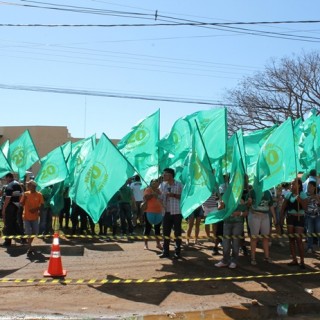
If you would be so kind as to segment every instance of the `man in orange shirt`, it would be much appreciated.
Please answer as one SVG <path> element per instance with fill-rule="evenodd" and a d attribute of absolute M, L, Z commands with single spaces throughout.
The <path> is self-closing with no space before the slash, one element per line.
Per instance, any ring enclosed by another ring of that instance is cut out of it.
<path fill-rule="evenodd" d="M 43 205 L 44 201 L 43 197 L 41 193 L 36 191 L 37 183 L 33 180 L 27 181 L 27 191 L 23 195 L 20 202 L 23 207 L 23 218 L 24 222 L 25 234 L 29 236 L 28 241 L 28 249 L 27 254 L 33 253 L 31 246 L 32 245 L 33 237 L 30 235 L 37 235 L 39 231 L 39 222 L 38 224 L 40 209 L 41 205 Z"/>

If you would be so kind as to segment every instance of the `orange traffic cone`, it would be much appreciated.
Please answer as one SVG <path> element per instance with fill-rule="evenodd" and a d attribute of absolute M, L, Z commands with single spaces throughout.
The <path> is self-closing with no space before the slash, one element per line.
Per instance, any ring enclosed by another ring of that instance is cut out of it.
<path fill-rule="evenodd" d="M 45 271 L 43 275 L 46 277 L 65 277 L 67 273 L 67 271 L 62 269 L 62 263 L 60 250 L 59 241 L 59 235 L 58 233 L 54 233 L 53 243 L 51 247 L 51 252 L 48 269 L 49 270 Z"/>

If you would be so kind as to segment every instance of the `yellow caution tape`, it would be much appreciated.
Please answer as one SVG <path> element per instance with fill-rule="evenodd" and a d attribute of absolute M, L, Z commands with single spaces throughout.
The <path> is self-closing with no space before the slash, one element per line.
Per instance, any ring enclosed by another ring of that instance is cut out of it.
<path fill-rule="evenodd" d="M 320 274 L 320 271 L 313 271 L 309 272 L 292 273 L 272 274 L 267 274 L 244 276 L 213 277 L 201 278 L 188 278 L 156 279 L 92 279 L 65 279 L 61 278 L 51 279 L 47 278 L 41 279 L 25 279 L 21 278 L 17 279 L 9 278 L 0 278 L 0 284 L 18 284 L 22 283 L 43 284 L 71 284 L 86 285 L 93 284 L 97 285 L 106 284 L 130 284 L 171 283 L 201 282 L 220 281 L 225 281 L 250 280 L 266 278 L 274 278 L 285 277 L 298 276 L 315 275 Z"/>
<path fill-rule="evenodd" d="M 118 240 L 155 240 L 159 239 L 160 240 L 167 239 L 172 240 L 179 239 L 183 240 L 184 239 L 196 239 L 193 237 L 182 236 L 175 238 L 177 237 L 152 236 L 135 235 L 121 236 L 115 236 L 93 235 L 77 235 L 61 234 L 59 238 L 67 238 L 94 239 L 98 240 L 100 239 L 113 240 L 117 241 Z M 293 238 L 319 237 L 320 237 L 320 233 L 298 233 L 288 234 L 286 233 L 281 235 L 277 234 L 265 235 L 260 235 L 252 236 L 250 237 L 259 239 L 266 238 L 273 238 L 277 239 L 286 238 L 286 239 Z M 10 235 L 6 236 L 2 236 L 1 239 L 26 239 L 30 237 L 34 237 L 47 239 L 53 237 L 52 235 L 29 235 L 31 236 L 23 235 Z M 213 236 L 209 237 L 205 236 L 199 236 L 196 240 L 209 240 L 211 241 L 217 239 L 223 240 L 224 239 L 245 239 L 245 236 L 239 235 L 241 236 Z"/>

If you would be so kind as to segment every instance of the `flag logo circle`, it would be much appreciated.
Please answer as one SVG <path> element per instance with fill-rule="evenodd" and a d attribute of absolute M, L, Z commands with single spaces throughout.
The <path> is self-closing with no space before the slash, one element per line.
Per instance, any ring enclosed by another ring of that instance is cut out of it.
<path fill-rule="evenodd" d="M 24 166 L 26 162 L 25 151 L 23 147 L 19 146 L 17 148 L 16 147 L 12 153 L 11 160 L 12 158 L 12 160 L 18 168 L 22 167 Z"/>
<path fill-rule="evenodd" d="M 58 177 L 59 171 L 59 169 L 56 164 L 55 164 L 51 162 L 47 164 L 46 164 L 42 171 L 40 176 L 39 181 L 43 181 L 52 180 Z"/>
<path fill-rule="evenodd" d="M 104 165 L 100 162 L 97 162 L 91 166 L 87 171 L 84 182 L 85 182 L 87 189 L 90 193 L 91 195 L 99 193 L 104 187 L 108 179 L 108 174 L 106 169 Z"/>
<path fill-rule="evenodd" d="M 150 133 L 149 129 L 144 126 L 140 126 L 138 130 L 134 131 L 127 141 L 126 148 L 128 149 L 132 149 L 138 147 L 140 147 L 144 145 L 149 141 L 150 137 Z"/>

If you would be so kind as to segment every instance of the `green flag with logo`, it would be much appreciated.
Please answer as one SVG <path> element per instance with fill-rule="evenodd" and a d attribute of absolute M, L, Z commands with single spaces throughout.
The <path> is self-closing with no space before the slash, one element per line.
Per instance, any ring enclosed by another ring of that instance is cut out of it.
<path fill-rule="evenodd" d="M 13 171 L 18 173 L 19 179 L 23 179 L 27 170 L 39 159 L 38 153 L 34 144 L 31 136 L 29 130 L 27 130 L 9 145 L 9 154 L 8 161 L 11 166 Z"/>
<path fill-rule="evenodd" d="M 261 148 L 257 164 L 257 177 L 260 183 L 263 183 L 263 187 L 262 191 L 268 190 L 285 181 L 290 181 L 295 178 L 297 174 L 296 159 L 294 140 L 292 119 L 288 118 L 285 122 L 280 125 L 268 138 Z"/>
<path fill-rule="evenodd" d="M 244 151 L 245 160 L 246 166 L 246 172 L 248 176 L 249 181 L 250 185 L 254 183 L 256 172 L 256 166 L 258 158 L 259 153 L 262 146 L 270 135 L 275 129 L 278 126 L 274 125 L 274 126 L 265 129 L 257 130 L 253 132 L 243 135 Z"/>
<path fill-rule="evenodd" d="M 232 167 L 231 168 L 230 177 L 230 181 L 225 193 L 223 194 L 222 199 L 225 204 L 225 208 L 221 210 L 214 211 L 208 214 L 205 221 L 205 224 L 209 224 L 216 223 L 225 219 L 231 215 L 235 210 L 241 198 L 244 186 L 244 171 L 243 160 L 242 162 L 239 146 L 237 139 L 235 139 L 234 142 Z"/>
<path fill-rule="evenodd" d="M 158 149 L 159 135 L 160 113 L 160 109 L 134 126 L 130 132 L 124 137 L 120 141 L 117 146 L 119 151 L 122 153 L 135 169 L 138 174 L 148 183 L 153 179 L 159 177 L 158 162 Z"/>
<path fill-rule="evenodd" d="M 197 129 L 193 134 L 193 138 L 192 149 L 188 156 L 187 174 L 185 178 L 185 182 L 181 196 L 181 209 L 183 217 L 186 218 L 197 208 L 210 197 L 214 188 L 215 184 L 215 180 L 210 163 L 209 159 L 199 133 Z"/>
<path fill-rule="evenodd" d="M 46 186 L 53 185 L 62 181 L 64 181 L 68 174 L 68 170 L 62 148 L 59 146 L 50 152 L 44 157 L 40 159 L 41 166 L 35 180 L 40 188 L 45 188 Z"/>
<path fill-rule="evenodd" d="M 134 169 L 107 137 L 104 133 L 102 135 L 96 147 L 90 155 L 86 165 L 80 173 L 71 189 L 75 189 L 70 193 L 70 197 L 81 207 L 88 213 L 95 223 L 97 223 L 103 211 L 112 197 L 126 181 L 126 180 L 134 174 Z"/>

